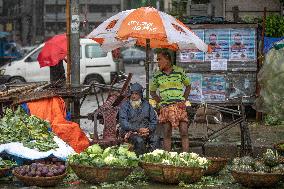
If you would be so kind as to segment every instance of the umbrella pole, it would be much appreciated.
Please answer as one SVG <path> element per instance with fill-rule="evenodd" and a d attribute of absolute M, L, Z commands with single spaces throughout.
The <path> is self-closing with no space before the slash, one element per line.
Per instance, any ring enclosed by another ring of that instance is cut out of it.
<path fill-rule="evenodd" d="M 149 100 L 149 65 L 151 64 L 150 59 L 150 39 L 146 39 L 146 62 L 145 66 L 146 78 L 146 98 L 148 102 Z"/>

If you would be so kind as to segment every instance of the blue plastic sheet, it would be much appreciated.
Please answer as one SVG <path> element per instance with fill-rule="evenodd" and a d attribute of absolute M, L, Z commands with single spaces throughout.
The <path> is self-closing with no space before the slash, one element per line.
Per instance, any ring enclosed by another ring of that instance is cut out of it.
<path fill-rule="evenodd" d="M 268 37 L 264 37 L 264 52 L 265 54 L 269 52 L 269 50 L 273 48 L 274 47 L 274 43 L 275 43 L 284 39 L 284 36 L 279 38 Z"/>

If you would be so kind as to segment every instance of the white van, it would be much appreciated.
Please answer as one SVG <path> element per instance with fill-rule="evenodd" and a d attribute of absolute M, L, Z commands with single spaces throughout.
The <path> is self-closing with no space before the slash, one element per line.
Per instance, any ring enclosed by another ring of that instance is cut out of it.
<path fill-rule="evenodd" d="M 117 75 L 121 79 L 125 77 L 123 73 L 118 71 L 119 67 L 119 61 L 114 61 L 113 57 L 112 52 L 104 52 L 101 48 L 98 43 L 90 39 L 80 39 L 80 78 L 81 84 L 90 84 L 94 82 L 109 84 Z M 11 82 L 15 83 L 24 82 L 50 81 L 50 68 L 46 67 L 40 68 L 39 62 L 36 60 L 44 45 L 43 43 L 33 50 L 20 60 L 14 61 L 1 67 L 4 71 L 5 76 L 9 75 L 7 82 Z M 67 71 L 66 65 L 64 62 L 65 74 Z"/>

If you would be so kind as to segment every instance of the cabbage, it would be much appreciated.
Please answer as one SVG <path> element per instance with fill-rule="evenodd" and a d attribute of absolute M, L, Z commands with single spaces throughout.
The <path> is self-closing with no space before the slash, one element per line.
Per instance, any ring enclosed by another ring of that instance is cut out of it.
<path fill-rule="evenodd" d="M 102 154 L 103 153 L 103 149 L 97 144 L 95 144 L 93 145 L 88 147 L 86 151 L 88 154 Z"/>

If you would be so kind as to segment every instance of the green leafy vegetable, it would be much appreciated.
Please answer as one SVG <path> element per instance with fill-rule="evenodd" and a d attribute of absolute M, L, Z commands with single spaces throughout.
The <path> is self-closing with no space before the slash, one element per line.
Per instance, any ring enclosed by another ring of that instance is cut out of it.
<path fill-rule="evenodd" d="M 10 108 L 6 109 L 4 117 L 0 121 L 0 144 L 3 144 L 13 142 L 21 142 L 25 146 L 33 149 L 37 149 L 40 151 L 46 151 L 57 148 L 57 144 L 53 140 L 54 134 L 48 131 L 50 124 L 47 122 L 32 115 L 32 116 L 27 115 L 20 107 L 14 112 Z"/>
<path fill-rule="evenodd" d="M 10 168 L 17 165 L 16 162 L 9 160 L 5 160 L 0 157 L 0 169 L 6 168 Z"/>

